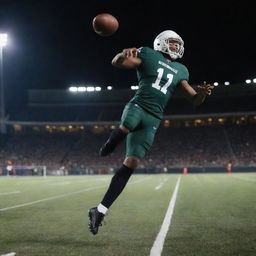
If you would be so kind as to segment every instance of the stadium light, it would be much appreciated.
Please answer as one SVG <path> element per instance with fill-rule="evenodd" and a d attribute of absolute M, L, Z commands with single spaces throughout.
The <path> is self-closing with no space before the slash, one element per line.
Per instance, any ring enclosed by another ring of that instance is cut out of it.
<path fill-rule="evenodd" d="M 95 86 L 86 86 L 88 87 L 82 86 L 72 86 L 68 88 L 69 91 L 73 93 L 80 92 L 78 93 L 83 92 L 87 92 L 100 91 L 103 89 L 99 86 L 93 87 Z"/>
<path fill-rule="evenodd" d="M 256 78 L 254 78 L 253 81 L 253 83 L 256 83 Z"/>
<path fill-rule="evenodd" d="M 107 90 L 112 90 L 112 86 L 107 86 Z"/>
<path fill-rule="evenodd" d="M 70 87 L 69 86 L 69 91 L 72 92 L 77 92 L 78 90 L 78 88 L 74 86 Z"/>
<path fill-rule="evenodd" d="M 7 44 L 8 35 L 5 33 L 0 33 L 0 95 L 1 93 L 0 100 L 0 131 L 1 133 L 5 133 L 6 131 L 6 127 L 4 122 L 5 116 L 5 104 L 4 93 L 3 76 L 3 46 L 4 48 Z"/>
<path fill-rule="evenodd" d="M 87 89 L 88 93 L 89 92 L 95 91 L 95 88 L 92 86 L 88 86 Z"/>
<path fill-rule="evenodd" d="M 137 90 L 139 87 L 140 86 L 131 86 L 131 90 Z"/>
<path fill-rule="evenodd" d="M 225 80 L 224 85 L 230 85 L 230 82 L 226 81 Z"/>
<path fill-rule="evenodd" d="M 213 84 L 214 86 L 218 86 L 220 84 L 218 82 L 214 82 Z"/>
<path fill-rule="evenodd" d="M 250 84 L 252 82 L 251 79 L 247 79 L 245 80 L 246 84 Z"/>
<path fill-rule="evenodd" d="M 5 33 L 0 33 L 0 47 L 3 47 L 7 45 L 8 35 Z"/>
<path fill-rule="evenodd" d="M 78 86 L 80 87 L 77 87 L 77 91 L 80 92 L 85 92 L 86 91 L 86 87 L 82 86 Z"/>

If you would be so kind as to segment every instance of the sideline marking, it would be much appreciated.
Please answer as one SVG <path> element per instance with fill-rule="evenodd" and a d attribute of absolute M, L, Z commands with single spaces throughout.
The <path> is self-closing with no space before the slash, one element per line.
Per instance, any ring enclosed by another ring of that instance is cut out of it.
<path fill-rule="evenodd" d="M 22 207 L 31 205 L 47 201 L 56 199 L 73 195 L 81 193 L 92 190 L 103 188 L 109 186 L 109 184 L 105 184 L 107 185 L 103 185 L 89 188 L 73 192 L 69 193 L 67 193 L 50 197 L 34 201 L 22 204 L 12 206 L 4 208 L 0 208 L 0 212 Z M 147 178 L 140 179 L 140 180 L 129 183 L 127 184 L 135 184 L 141 182 L 150 178 L 151 177 L 147 177 Z"/>
<path fill-rule="evenodd" d="M 170 226 L 173 213 L 175 205 L 181 177 L 179 177 L 177 182 L 172 196 L 166 213 L 165 217 L 160 230 L 155 240 L 150 252 L 150 256 L 160 256 L 163 249 L 165 238 Z"/>
<path fill-rule="evenodd" d="M 0 195 L 6 195 L 15 194 L 22 193 L 19 191 L 13 191 L 11 192 L 0 192 Z"/>

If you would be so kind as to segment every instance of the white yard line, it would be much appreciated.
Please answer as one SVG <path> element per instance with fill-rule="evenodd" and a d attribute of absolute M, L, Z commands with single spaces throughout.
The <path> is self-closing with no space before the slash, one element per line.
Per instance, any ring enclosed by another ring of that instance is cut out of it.
<path fill-rule="evenodd" d="M 17 194 L 21 192 L 19 191 L 12 191 L 10 192 L 0 192 L 0 195 L 6 195 Z"/>
<path fill-rule="evenodd" d="M 4 208 L 0 208 L 0 212 L 22 207 L 32 205 L 43 202 L 52 200 L 69 196 L 85 192 L 89 191 L 103 188 L 108 186 L 110 184 L 105 184 L 107 185 L 103 185 L 89 188 L 73 192 L 69 193 L 62 194 L 46 198 L 30 202 L 29 202 L 22 204 L 12 206 Z M 137 181 L 127 183 L 129 184 L 127 185 L 135 184 L 141 182 L 142 182 L 150 178 L 151 177 L 146 177 L 148 178 L 144 178 Z"/>
<path fill-rule="evenodd" d="M 63 185 L 68 185 L 72 183 L 70 182 L 58 182 L 54 183 L 46 184 L 49 186 Z"/>
<path fill-rule="evenodd" d="M 174 209 L 175 205 L 181 177 L 179 177 L 177 182 L 172 196 L 166 213 L 165 217 L 160 230 L 155 240 L 150 252 L 150 256 L 160 256 L 163 249 L 164 241 L 170 226 Z"/>
<path fill-rule="evenodd" d="M 152 178 L 151 176 L 149 177 L 147 177 L 133 182 L 129 182 L 128 184 L 136 184 L 144 181 Z"/>
<path fill-rule="evenodd" d="M 161 183 L 154 188 L 154 190 L 159 190 L 164 184 L 168 179 L 169 178 L 165 178 L 162 182 L 161 180 Z"/>
<path fill-rule="evenodd" d="M 9 253 L 0 255 L 1 256 L 16 256 L 16 253 L 14 252 Z"/>
<path fill-rule="evenodd" d="M 256 182 L 256 179 L 250 178 L 245 178 L 234 176 L 230 176 L 233 178 L 246 181 L 252 182 Z"/>
<path fill-rule="evenodd" d="M 105 178 L 93 179 L 87 179 L 75 181 L 76 182 L 81 183 L 86 182 L 97 181 L 108 180 L 111 178 L 109 177 Z"/>

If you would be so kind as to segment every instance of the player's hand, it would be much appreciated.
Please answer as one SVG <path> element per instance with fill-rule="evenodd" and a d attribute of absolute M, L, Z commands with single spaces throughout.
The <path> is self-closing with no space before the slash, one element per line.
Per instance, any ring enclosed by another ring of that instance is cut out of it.
<path fill-rule="evenodd" d="M 134 69 L 138 67 L 141 63 L 142 61 L 138 56 L 138 52 L 140 51 L 136 48 L 135 47 L 131 48 L 127 48 L 122 51 L 115 56 L 112 61 L 112 65 L 119 68 L 123 68 Z"/>
<path fill-rule="evenodd" d="M 214 86 L 213 86 L 209 84 L 208 84 L 204 81 L 202 85 L 198 85 L 197 87 L 200 93 L 206 96 L 207 95 L 211 95 L 212 91 L 214 88 Z"/>
<path fill-rule="evenodd" d="M 135 58 L 137 57 L 138 49 L 136 48 L 126 48 L 128 49 L 124 49 L 122 52 L 122 55 L 126 58 L 131 57 L 135 57 Z"/>

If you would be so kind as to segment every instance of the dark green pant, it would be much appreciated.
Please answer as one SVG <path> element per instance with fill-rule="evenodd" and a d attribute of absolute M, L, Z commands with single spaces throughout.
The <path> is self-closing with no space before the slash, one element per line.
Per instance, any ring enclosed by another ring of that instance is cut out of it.
<path fill-rule="evenodd" d="M 161 120 L 155 117 L 143 109 L 139 105 L 132 103 L 128 103 L 125 107 L 121 119 L 121 124 L 130 130 L 130 132 L 127 136 L 126 141 L 126 156 L 134 156 L 142 159 L 152 146 L 154 139 L 155 134 L 160 124 Z"/>

